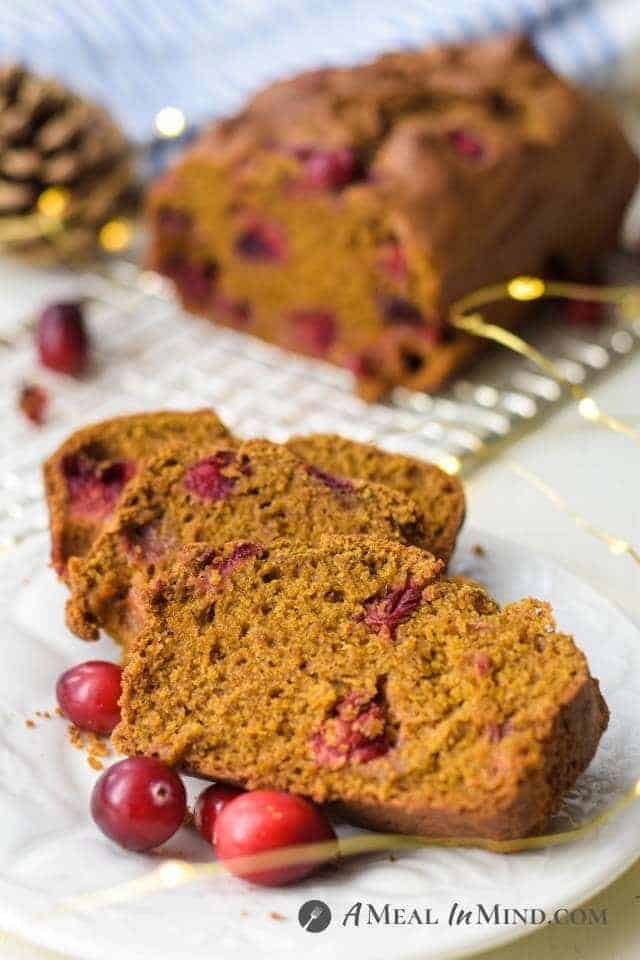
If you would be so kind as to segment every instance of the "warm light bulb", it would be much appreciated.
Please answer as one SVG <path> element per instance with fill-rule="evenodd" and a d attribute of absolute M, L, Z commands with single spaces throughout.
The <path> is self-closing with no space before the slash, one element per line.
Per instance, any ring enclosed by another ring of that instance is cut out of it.
<path fill-rule="evenodd" d="M 610 552 L 614 555 L 618 556 L 623 554 L 629 551 L 630 545 L 628 542 L 617 538 L 611 538 L 609 545 Z"/>
<path fill-rule="evenodd" d="M 186 128 L 186 119 L 184 113 L 180 108 L 173 106 L 167 106 L 158 111 L 155 118 L 155 127 L 158 134 L 162 137 L 170 139 L 181 136 L 184 132 Z"/>
<path fill-rule="evenodd" d="M 128 221 L 120 218 L 116 218 L 105 223 L 101 228 L 99 232 L 99 242 L 104 249 L 109 252 L 115 252 L 123 250 L 129 246 L 131 238 L 131 227 Z"/>
<path fill-rule="evenodd" d="M 527 301 L 539 298 L 545 293 L 545 284 L 543 280 L 533 277 L 521 276 L 513 279 L 509 282 L 507 288 L 509 296 L 514 299 L 521 301 Z"/>
<path fill-rule="evenodd" d="M 447 474 L 454 475 L 460 472 L 462 464 L 458 457 L 448 454 L 443 454 L 438 459 L 438 464 Z"/>
<path fill-rule="evenodd" d="M 44 190 L 39 196 L 37 202 L 38 211 L 44 216 L 52 219 L 61 217 L 65 210 L 69 202 L 70 196 L 68 191 L 64 188 L 53 186 Z"/>
<path fill-rule="evenodd" d="M 585 397 L 579 401 L 578 407 L 580 414 L 586 419 L 592 421 L 596 421 L 600 415 L 599 409 L 595 401 L 590 397 Z"/>
<path fill-rule="evenodd" d="M 159 881 L 160 887 L 167 889 L 176 887 L 193 878 L 194 873 L 194 869 L 192 865 L 178 860 L 168 860 L 158 868 L 155 874 Z"/>

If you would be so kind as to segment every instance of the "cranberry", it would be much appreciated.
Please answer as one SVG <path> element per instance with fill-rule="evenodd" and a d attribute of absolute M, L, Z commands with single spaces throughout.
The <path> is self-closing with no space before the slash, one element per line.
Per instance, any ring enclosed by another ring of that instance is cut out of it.
<path fill-rule="evenodd" d="M 492 666 L 492 661 L 489 655 L 485 651 L 480 651 L 473 657 L 473 665 L 478 675 L 483 678 L 489 674 Z"/>
<path fill-rule="evenodd" d="M 155 523 L 146 524 L 132 524 L 126 527 L 122 535 L 122 545 L 129 559 L 133 561 L 141 561 L 150 563 L 158 561 L 165 553 L 167 544 Z"/>
<path fill-rule="evenodd" d="M 508 720 L 503 723 L 489 723 L 486 729 L 486 733 L 488 740 L 492 743 L 498 743 L 513 731 L 513 726 L 512 721 Z"/>
<path fill-rule="evenodd" d="M 238 254 L 246 259 L 260 261 L 278 261 L 284 259 L 285 253 L 285 243 L 281 228 L 277 225 L 269 222 L 256 220 L 248 225 L 239 235 L 235 242 L 235 249 Z"/>
<path fill-rule="evenodd" d="M 317 808 L 299 796 L 272 790 L 258 790 L 245 793 L 228 803 L 217 817 L 214 832 L 214 843 L 217 855 L 235 875 L 255 884 L 270 886 L 292 883 L 309 875 L 322 863 L 332 858 L 333 853 L 324 852 L 301 863 L 253 868 L 251 864 L 239 862 L 237 858 L 248 857 L 295 846 L 335 841 L 335 833 L 329 822 Z"/>
<path fill-rule="evenodd" d="M 206 304 L 210 299 L 218 273 L 218 267 L 213 261 L 191 264 L 183 270 L 178 279 L 179 286 L 186 299 L 200 305 Z"/>
<path fill-rule="evenodd" d="M 340 148 L 336 149 L 310 149 L 300 151 L 299 156 L 303 159 L 304 167 L 304 174 L 303 183 L 305 187 L 338 190 L 354 180 L 357 174 L 357 165 L 356 158 L 352 150 L 348 148 Z"/>
<path fill-rule="evenodd" d="M 244 792 L 239 788 L 221 783 L 214 783 L 201 792 L 194 807 L 193 817 L 195 826 L 207 842 L 213 843 L 213 837 L 214 827 L 218 816 L 228 803 Z"/>
<path fill-rule="evenodd" d="M 289 317 L 297 347 L 317 355 L 324 355 L 334 342 L 336 337 L 336 325 L 334 317 L 330 312 L 321 310 L 299 310 L 292 313 Z"/>
<path fill-rule="evenodd" d="M 354 493 L 354 484 L 348 479 L 335 476 L 312 465 L 307 465 L 307 474 L 321 482 L 331 489 L 339 493 Z"/>
<path fill-rule="evenodd" d="M 157 215 L 157 221 L 160 228 L 167 233 L 183 233 L 191 227 L 192 220 L 191 216 L 184 211 L 165 206 L 159 209 Z"/>
<path fill-rule="evenodd" d="M 188 269 L 188 263 L 183 255 L 173 253 L 163 257 L 159 263 L 159 270 L 177 283 Z"/>
<path fill-rule="evenodd" d="M 192 465 L 187 471 L 184 478 L 184 483 L 187 490 L 202 500 L 223 501 L 230 493 L 236 481 L 236 477 L 228 477 L 222 474 L 222 470 L 230 465 L 235 459 L 235 452 L 224 450 L 216 453 Z"/>
<path fill-rule="evenodd" d="M 336 705 L 334 716 L 329 719 L 322 729 L 316 732 L 311 739 L 311 748 L 319 764 L 335 769 L 339 768 L 349 763 L 366 763 L 387 753 L 390 748 L 390 744 L 385 733 L 385 720 L 382 706 L 361 693 L 353 692 Z"/>
<path fill-rule="evenodd" d="M 377 632 L 386 630 L 391 639 L 395 638 L 397 627 L 411 617 L 420 606 L 424 587 L 408 580 L 405 586 L 390 591 L 380 599 L 370 602 L 363 621 Z"/>
<path fill-rule="evenodd" d="M 219 271 L 216 261 L 209 260 L 202 262 L 190 262 L 180 255 L 173 255 L 164 259 L 160 265 L 160 271 L 172 279 L 176 284 L 186 300 L 201 306 L 207 305 L 213 294 Z"/>
<path fill-rule="evenodd" d="M 110 838 L 125 848 L 137 851 L 145 851 L 158 846 L 170 838 L 182 824 L 186 811 L 186 792 L 180 777 L 170 768 L 156 759 L 139 757 L 125 759 L 114 764 L 99 777 L 93 789 L 91 800 L 91 813 L 98 827 Z"/>
<path fill-rule="evenodd" d="M 135 466 L 127 461 L 118 461 L 101 463 L 86 453 L 81 452 L 77 454 L 67 454 L 62 461 L 62 469 L 72 507 L 75 513 L 91 517 L 103 517 L 110 514 L 118 501 L 125 486 L 135 472 Z"/>
<path fill-rule="evenodd" d="M 347 368 L 358 378 L 363 378 L 375 376 L 377 365 L 373 357 L 365 353 L 353 355 L 347 362 Z"/>
<path fill-rule="evenodd" d="M 399 282 L 406 280 L 408 275 L 408 265 L 405 251 L 399 243 L 391 243 L 382 248 L 378 260 L 378 265 L 379 269 L 393 279 Z"/>
<path fill-rule="evenodd" d="M 600 302 L 584 300 L 572 300 L 567 302 L 565 307 L 567 320 L 571 325 L 582 326 L 599 326 L 605 321 L 605 312 L 604 305 Z"/>
<path fill-rule="evenodd" d="M 214 299 L 213 304 L 214 309 L 220 321 L 233 327 L 243 327 L 247 326 L 251 318 L 252 312 L 250 304 L 247 300 L 234 300 L 218 294 Z"/>
<path fill-rule="evenodd" d="M 382 310 L 386 324 L 397 324 L 413 326 L 422 326 L 424 322 L 423 314 L 416 304 L 403 297 L 396 296 L 387 298 L 382 304 Z"/>
<path fill-rule="evenodd" d="M 459 155 L 472 159 L 477 159 L 483 156 L 484 150 L 482 143 L 478 140 L 474 134 L 462 128 L 450 130 L 448 136 L 449 141 Z"/>
<path fill-rule="evenodd" d="M 121 692 L 121 669 L 118 665 L 105 661 L 89 661 L 73 667 L 63 673 L 57 681 L 56 692 L 58 703 L 64 715 L 80 729 L 106 735 L 111 733 L 120 719 L 120 711 L 118 703 Z"/>
<path fill-rule="evenodd" d="M 244 561 L 254 556 L 259 556 L 263 548 L 258 544 L 246 541 L 236 545 L 228 556 L 216 564 L 216 568 L 222 578 L 232 573 L 235 568 Z"/>
<path fill-rule="evenodd" d="M 70 375 L 76 375 L 82 372 L 87 365 L 89 349 L 89 340 L 86 330 L 81 306 L 76 302 L 52 304 L 45 308 L 39 318 L 37 332 L 37 344 L 40 361 L 43 365 L 56 371 Z"/>
<path fill-rule="evenodd" d="M 444 343 L 451 342 L 453 338 L 451 330 L 428 322 L 417 331 L 416 331 L 424 342 L 431 346 L 435 346 Z"/>
<path fill-rule="evenodd" d="M 219 272 L 218 265 L 212 261 L 193 264 L 182 278 L 181 287 L 186 298 L 199 304 L 206 304 L 210 298 Z"/>
<path fill-rule="evenodd" d="M 24 384 L 21 389 L 18 400 L 18 405 L 23 414 L 33 423 L 39 426 L 44 423 L 49 399 L 47 392 L 37 384 Z"/>

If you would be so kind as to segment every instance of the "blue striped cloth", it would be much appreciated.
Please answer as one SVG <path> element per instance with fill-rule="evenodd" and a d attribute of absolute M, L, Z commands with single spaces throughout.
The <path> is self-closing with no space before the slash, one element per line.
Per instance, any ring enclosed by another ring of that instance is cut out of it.
<path fill-rule="evenodd" d="M 356 62 L 386 49 L 465 39 L 503 31 L 527 31 L 550 62 L 562 72 L 587 81 L 618 64 L 640 39 L 640 0 L 401 0 L 395 3 L 390 0 L 46 0 L 7 0 L 0 11 L 0 59 L 19 58 L 43 73 L 53 73 L 78 90 L 110 106 L 129 134 L 140 141 L 150 139 L 155 112 L 169 103 L 183 108 L 192 124 L 237 108 L 247 94 L 272 78 L 312 66 Z"/>

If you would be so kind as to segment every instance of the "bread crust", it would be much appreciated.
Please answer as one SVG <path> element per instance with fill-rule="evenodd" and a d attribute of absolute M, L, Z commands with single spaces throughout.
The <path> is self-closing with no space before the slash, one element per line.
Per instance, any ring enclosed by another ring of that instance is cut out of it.
<path fill-rule="evenodd" d="M 370 803 L 354 800 L 332 805 L 333 812 L 352 823 L 375 830 L 424 836 L 510 840 L 534 835 L 544 830 L 549 817 L 558 810 L 563 797 L 591 762 L 601 737 L 608 725 L 609 712 L 596 679 L 589 677 L 578 688 L 566 704 L 562 705 L 553 724 L 552 732 L 545 744 L 545 768 L 534 777 L 521 784 L 515 796 L 507 806 L 475 811 L 429 807 L 422 804 L 419 797 L 398 803 Z"/>
<path fill-rule="evenodd" d="M 357 477 L 382 483 L 412 497 L 423 511 L 426 548 L 448 564 L 466 513 L 466 503 L 463 485 L 458 477 L 446 473 L 436 465 L 422 460 L 386 451 L 372 444 L 362 443 L 333 434 L 313 434 L 305 436 L 293 436 L 286 445 L 302 458 L 323 469 L 349 477 Z"/>
<path fill-rule="evenodd" d="M 328 531 L 354 534 L 366 530 L 427 548 L 422 511 L 411 498 L 384 485 L 364 480 L 336 477 L 309 465 L 285 447 L 265 440 L 249 440 L 231 447 L 226 443 L 201 447 L 169 447 L 149 460 L 125 492 L 119 506 L 85 558 L 72 558 L 68 566 L 71 596 L 67 604 L 67 625 L 82 639 L 97 639 L 101 627 L 125 647 L 139 629 L 142 595 L 150 579 L 163 570 L 169 571 L 179 549 L 186 541 L 206 541 L 217 547 L 241 536 L 262 544 L 285 538 L 306 544 Z M 188 478 L 203 470 L 204 483 L 209 473 L 220 486 L 220 496 L 188 488 Z"/>
<path fill-rule="evenodd" d="M 283 346 L 349 368 L 354 374 L 363 398 L 373 401 L 398 385 L 432 393 L 477 356 L 484 342 L 448 327 L 450 305 L 472 290 L 525 273 L 585 280 L 601 255 L 615 243 L 625 209 L 638 182 L 638 162 L 612 112 L 552 72 L 527 40 L 510 37 L 450 47 L 388 53 L 373 62 L 353 67 L 311 71 L 266 87 L 236 115 L 214 124 L 150 190 L 147 209 L 151 235 L 150 266 L 173 279 L 185 308 Z M 511 300 L 486 309 L 488 320 L 508 327 L 520 323 L 529 307 Z"/>
<path fill-rule="evenodd" d="M 206 408 L 188 412 L 166 410 L 120 416 L 89 424 L 71 434 L 43 463 L 43 476 L 51 539 L 51 564 L 61 579 L 68 581 L 67 565 L 70 557 L 84 556 L 114 511 L 127 483 L 142 467 L 147 458 L 169 442 L 177 443 L 181 441 L 202 442 L 230 438 L 229 432 L 212 410 Z M 70 487 L 75 481 L 78 488 L 82 485 L 86 509 L 75 509 Z M 104 495 L 100 495 L 100 478 L 112 476 Z M 93 481 L 97 489 L 92 491 L 88 489 Z M 120 470 L 120 475 L 114 475 L 114 466 Z"/>
<path fill-rule="evenodd" d="M 155 756 L 198 776 L 232 782 L 249 789 L 272 788 L 299 793 L 336 811 L 350 821 L 379 830 L 438 837 L 509 840 L 539 832 L 591 760 L 608 722 L 608 710 L 584 657 L 569 637 L 557 632 L 549 605 L 528 598 L 501 609 L 477 584 L 440 578 L 437 563 L 417 550 L 370 537 L 326 537 L 316 549 L 279 545 L 246 559 L 228 572 L 235 545 L 208 552 L 201 546 L 187 547 L 170 575 L 157 583 L 148 596 L 148 618 L 132 646 L 124 671 L 121 721 L 113 741 L 122 752 Z"/>

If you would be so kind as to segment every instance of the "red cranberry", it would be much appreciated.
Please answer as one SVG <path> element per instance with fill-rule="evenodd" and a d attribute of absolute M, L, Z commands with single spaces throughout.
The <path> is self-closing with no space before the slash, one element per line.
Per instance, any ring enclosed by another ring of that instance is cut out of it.
<path fill-rule="evenodd" d="M 213 294 L 219 271 L 216 261 L 192 262 L 188 261 L 181 255 L 172 255 L 165 258 L 160 265 L 160 271 L 173 280 L 186 300 L 201 307 L 208 304 Z"/>
<path fill-rule="evenodd" d="M 195 804 L 193 816 L 195 825 L 200 833 L 209 843 L 213 843 L 214 827 L 218 816 L 228 803 L 244 792 L 239 788 L 221 783 L 214 783 L 201 792 Z"/>
<path fill-rule="evenodd" d="M 56 371 L 70 375 L 76 375 L 82 372 L 87 365 L 89 349 L 89 341 L 80 304 L 68 302 L 55 304 L 46 307 L 40 315 L 37 331 L 37 344 L 40 361 L 43 365 Z"/>
<path fill-rule="evenodd" d="M 186 299 L 199 305 L 204 305 L 210 300 L 218 273 L 218 267 L 213 261 L 202 263 L 189 264 L 182 272 L 178 279 L 178 283 L 183 294 Z"/>
<path fill-rule="evenodd" d="M 449 131 L 448 136 L 449 141 L 458 154 L 467 158 L 474 159 L 478 159 L 484 155 L 484 147 L 478 138 L 467 129 L 459 128 Z"/>
<path fill-rule="evenodd" d="M 403 297 L 394 296 L 386 299 L 382 304 L 382 310 L 386 324 L 396 324 L 412 326 L 421 326 L 425 323 L 423 314 L 416 304 Z"/>
<path fill-rule="evenodd" d="M 227 804 L 217 818 L 214 833 L 214 843 L 217 855 L 235 875 L 255 884 L 270 886 L 292 883 L 309 875 L 322 863 L 332 858 L 333 852 L 311 857 L 303 863 L 255 868 L 236 859 L 301 845 L 335 841 L 335 832 L 326 818 L 315 806 L 298 796 L 273 790 L 258 790 L 242 794 Z"/>
<path fill-rule="evenodd" d="M 118 665 L 104 661 L 89 661 L 73 667 L 63 673 L 57 681 L 56 692 L 58 703 L 64 715 L 80 729 L 106 735 L 111 733 L 120 719 L 120 711 L 118 703 L 121 692 L 121 669 Z"/>
<path fill-rule="evenodd" d="M 604 306 L 601 302 L 582 300 L 571 300 L 566 303 L 565 307 L 567 320 L 571 325 L 580 326 L 599 326 L 604 322 L 606 317 Z"/>
<path fill-rule="evenodd" d="M 473 665 L 478 675 L 483 678 L 489 674 L 492 666 L 492 661 L 489 655 L 485 651 L 480 651 L 473 657 Z"/>
<path fill-rule="evenodd" d="M 376 361 L 369 355 L 364 353 L 351 356 L 347 362 L 348 369 L 358 378 L 365 378 L 375 376 L 377 367 Z"/>
<path fill-rule="evenodd" d="M 186 811 L 186 792 L 180 777 L 170 768 L 156 759 L 139 757 L 125 759 L 114 764 L 101 775 L 94 786 L 91 799 L 91 812 L 94 820 L 103 833 L 125 848 L 137 851 L 145 851 L 158 846 L 170 838 L 182 824 Z"/>
<path fill-rule="evenodd" d="M 416 331 L 424 342 L 431 346 L 436 346 L 442 343 L 450 342 L 452 339 L 452 332 L 450 329 L 427 322 Z"/>
<path fill-rule="evenodd" d="M 122 535 L 122 545 L 129 559 L 134 562 L 139 561 L 151 563 L 160 560 L 166 551 L 167 543 L 159 531 L 157 524 L 153 523 L 145 524 L 132 524 L 126 527 Z"/>
<path fill-rule="evenodd" d="M 357 174 L 357 165 L 356 158 L 352 150 L 348 148 L 340 148 L 327 150 L 315 149 L 307 150 L 304 159 L 304 177 L 303 182 L 305 187 L 338 190 L 354 180 Z"/>
<path fill-rule="evenodd" d="M 392 243 L 387 245 L 382 249 L 378 259 L 378 263 L 379 269 L 393 279 L 399 282 L 406 280 L 408 275 L 408 265 L 406 255 L 402 246 L 398 243 Z"/>
<path fill-rule="evenodd" d="M 236 477 L 227 477 L 221 471 L 235 460 L 235 452 L 224 450 L 216 453 L 192 465 L 186 472 L 184 478 L 184 485 L 188 491 L 203 500 L 220 501 L 225 499 L 231 492 L 236 481 Z"/>
<path fill-rule="evenodd" d="M 206 304 L 210 299 L 219 271 L 218 265 L 212 261 L 201 263 L 192 264 L 190 268 L 183 276 L 181 282 L 181 288 L 186 298 L 198 304 Z"/>
<path fill-rule="evenodd" d="M 331 489 L 339 493 L 349 494 L 354 492 L 354 484 L 348 479 L 335 476 L 312 465 L 307 465 L 307 474 L 318 480 Z"/>
<path fill-rule="evenodd" d="M 250 321 L 252 313 L 250 303 L 246 300 L 234 300 L 218 294 L 213 301 L 213 307 L 220 322 L 227 324 L 233 327 L 239 328 L 246 327 Z"/>
<path fill-rule="evenodd" d="M 488 740 L 492 743 L 498 743 L 508 735 L 513 732 L 513 726 L 512 721 L 508 720 L 503 723 L 490 723 L 486 728 L 486 733 Z"/>
<path fill-rule="evenodd" d="M 169 233 L 183 233 L 191 227 L 192 220 L 191 216 L 184 211 L 165 206 L 159 209 L 157 215 L 157 222 L 162 231 Z"/>
<path fill-rule="evenodd" d="M 322 310 L 301 310 L 293 312 L 290 316 L 290 321 L 297 346 L 301 349 L 317 355 L 324 355 L 334 342 L 336 337 L 336 323 L 332 314 Z"/>
<path fill-rule="evenodd" d="M 65 479 L 71 505 L 75 513 L 90 517 L 104 517 L 111 513 L 120 497 L 125 486 L 135 472 L 135 465 L 127 461 L 118 461 L 102 463 L 94 459 L 86 453 L 68 454 L 62 459 L 62 471 Z"/>
<path fill-rule="evenodd" d="M 284 259 L 285 253 L 285 244 L 282 230 L 278 225 L 265 221 L 254 221 L 245 228 L 236 239 L 234 246 L 237 253 L 246 259 L 258 261 L 279 261 Z"/>
<path fill-rule="evenodd" d="M 377 632 L 386 630 L 393 641 L 397 627 L 408 619 L 417 611 L 421 604 L 423 587 L 418 584 L 408 581 L 405 586 L 390 591 L 380 599 L 370 602 L 366 613 L 363 618 L 365 623 Z"/>
<path fill-rule="evenodd" d="M 39 426 L 45 421 L 49 398 L 47 393 L 43 388 L 36 384 L 24 384 L 21 389 L 18 400 L 18 405 L 23 414 L 33 423 Z"/>
<path fill-rule="evenodd" d="M 172 253 L 161 258 L 159 265 L 159 270 L 177 283 L 182 275 L 188 268 L 188 264 L 183 255 Z"/>
<path fill-rule="evenodd" d="M 381 704 L 358 692 L 353 692 L 337 704 L 333 715 L 322 728 L 314 734 L 311 740 L 311 749 L 320 765 L 336 769 L 344 766 L 348 763 L 366 763 L 387 753 L 390 747 L 385 730 L 385 718 Z"/>
<path fill-rule="evenodd" d="M 262 551 L 262 547 L 258 544 L 246 541 L 236 545 L 228 556 L 216 564 L 216 568 L 222 578 L 232 573 L 235 568 L 244 561 L 254 556 L 259 556 Z"/>

